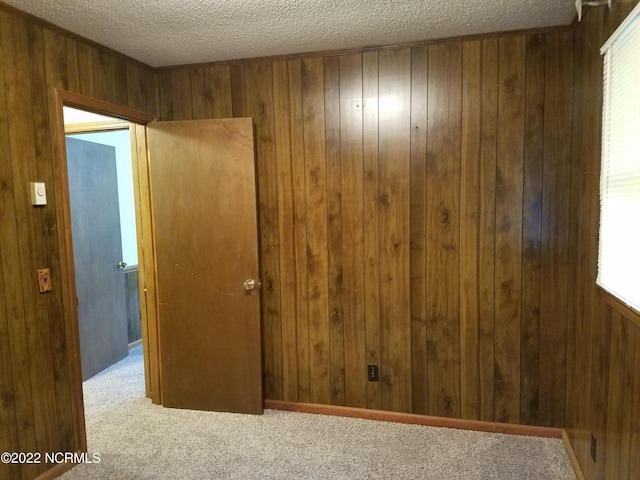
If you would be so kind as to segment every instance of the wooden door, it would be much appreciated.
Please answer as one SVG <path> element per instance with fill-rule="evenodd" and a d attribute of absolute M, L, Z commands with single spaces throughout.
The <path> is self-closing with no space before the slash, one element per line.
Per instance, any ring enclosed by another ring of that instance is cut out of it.
<path fill-rule="evenodd" d="M 117 265 L 122 261 L 122 251 L 116 170 L 116 159 L 114 147 L 67 137 L 66 144 L 74 258 L 82 373 L 83 381 L 127 356 L 128 352 L 128 342 L 124 275 Z"/>
<path fill-rule="evenodd" d="M 257 283 L 259 274 L 258 257 L 257 214 L 252 119 L 226 119 L 151 123 L 147 126 L 152 210 L 155 235 L 162 403 L 168 407 L 249 413 L 263 413 L 259 288 L 244 290 L 243 283 L 251 279 Z"/>

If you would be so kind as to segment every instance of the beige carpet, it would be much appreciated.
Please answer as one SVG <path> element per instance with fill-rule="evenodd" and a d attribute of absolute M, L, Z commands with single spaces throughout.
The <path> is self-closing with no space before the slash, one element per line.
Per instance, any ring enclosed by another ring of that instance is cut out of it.
<path fill-rule="evenodd" d="M 562 480 L 575 478 L 561 440 L 495 434 L 268 410 L 260 416 L 167 409 L 153 405 L 145 398 L 141 350 L 139 346 L 123 361 L 85 382 L 84 389 L 89 453 L 100 453 L 100 463 L 79 465 L 61 477 L 65 480 L 84 479 L 136 480 L 169 479 L 377 479 L 412 479 Z"/>

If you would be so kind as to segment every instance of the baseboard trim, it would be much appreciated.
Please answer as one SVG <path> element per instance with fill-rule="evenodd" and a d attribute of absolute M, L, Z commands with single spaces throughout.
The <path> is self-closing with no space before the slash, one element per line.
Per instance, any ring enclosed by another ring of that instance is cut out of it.
<path fill-rule="evenodd" d="M 48 470 L 44 472 L 33 480 L 52 480 L 57 478 L 65 473 L 70 470 L 78 464 L 72 463 L 62 463 L 54 466 Z"/>
<path fill-rule="evenodd" d="M 577 479 L 578 480 L 587 480 L 583 473 L 572 445 L 568 436 L 565 430 L 562 430 L 562 439 L 569 459 Z"/>
<path fill-rule="evenodd" d="M 128 344 L 128 349 L 131 350 L 139 346 L 140 345 L 142 345 L 142 339 L 138 339 L 138 340 Z"/>
<path fill-rule="evenodd" d="M 410 424 L 488 432 L 524 436 L 530 436 L 548 438 L 562 438 L 563 430 L 558 428 L 532 426 L 482 421 L 430 416 L 424 415 L 385 411 L 351 407 L 271 400 L 265 400 L 265 408 L 278 410 L 347 417 Z"/>

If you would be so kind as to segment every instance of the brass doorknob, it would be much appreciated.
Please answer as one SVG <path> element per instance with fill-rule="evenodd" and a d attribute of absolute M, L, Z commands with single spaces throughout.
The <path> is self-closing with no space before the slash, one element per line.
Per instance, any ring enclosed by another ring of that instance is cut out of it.
<path fill-rule="evenodd" d="M 257 285 L 256 281 L 252 279 L 248 279 L 243 283 L 243 287 L 246 291 L 250 291 L 255 289 Z"/>

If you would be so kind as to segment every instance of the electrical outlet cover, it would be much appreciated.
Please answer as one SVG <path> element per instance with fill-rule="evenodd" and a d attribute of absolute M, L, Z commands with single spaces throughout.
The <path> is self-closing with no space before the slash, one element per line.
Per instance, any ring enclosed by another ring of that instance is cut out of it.
<path fill-rule="evenodd" d="M 37 271 L 39 290 L 40 293 L 46 293 L 52 291 L 50 271 L 49 267 L 44 269 L 38 269 Z"/>

